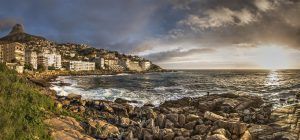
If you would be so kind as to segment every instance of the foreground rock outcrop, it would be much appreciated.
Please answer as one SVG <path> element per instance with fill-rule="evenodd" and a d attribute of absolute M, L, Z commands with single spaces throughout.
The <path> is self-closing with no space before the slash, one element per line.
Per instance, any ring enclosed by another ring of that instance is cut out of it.
<path fill-rule="evenodd" d="M 150 140 L 154 139 L 165 140 L 188 140 L 186 139 L 197 140 L 205 139 L 212 140 L 224 140 L 231 139 L 233 140 L 277 139 L 299 140 L 299 124 L 298 120 L 300 111 L 300 105 L 294 105 L 274 110 L 272 110 L 272 106 L 263 102 L 261 98 L 253 96 L 245 96 L 232 94 L 214 95 L 196 98 L 185 98 L 174 101 L 167 101 L 158 107 L 154 107 L 150 105 L 146 105 L 142 107 L 134 107 L 128 104 L 130 101 L 123 100 L 119 99 L 115 102 L 103 101 L 99 100 L 91 101 L 82 100 L 79 95 L 70 94 L 68 97 L 57 97 L 57 102 L 56 106 L 59 108 L 64 108 L 84 117 L 86 121 L 75 123 L 75 130 L 83 134 L 75 137 L 88 139 L 92 138 L 101 139 L 106 139 L 108 138 L 129 140 L 134 139 L 141 139 Z M 59 139 L 57 133 L 53 138 Z M 58 129 L 60 133 L 66 132 Z"/>

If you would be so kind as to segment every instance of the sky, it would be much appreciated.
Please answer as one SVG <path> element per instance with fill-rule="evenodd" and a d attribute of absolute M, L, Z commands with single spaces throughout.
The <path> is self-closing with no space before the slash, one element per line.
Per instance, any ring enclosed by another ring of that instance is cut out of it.
<path fill-rule="evenodd" d="M 27 33 L 42 36 L 57 42 L 70 42 L 87 44 L 97 48 L 101 48 L 118 51 L 123 53 L 142 56 L 165 68 L 172 69 L 246 69 L 251 68 L 255 69 L 260 68 L 274 69 L 285 68 L 300 68 L 300 0 L 0 0 L 0 35 L 3 36 L 7 34 L 12 26 L 17 23 L 23 24 Z"/>

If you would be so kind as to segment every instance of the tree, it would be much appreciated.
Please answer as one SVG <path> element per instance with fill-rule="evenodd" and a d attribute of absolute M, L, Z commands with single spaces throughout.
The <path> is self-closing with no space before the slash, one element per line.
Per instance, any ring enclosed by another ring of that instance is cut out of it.
<path fill-rule="evenodd" d="M 45 65 L 41 64 L 39 64 L 38 67 L 37 71 L 38 70 L 40 72 L 47 70 L 46 69 Z"/>
<path fill-rule="evenodd" d="M 26 63 L 24 66 L 24 69 L 31 70 L 33 70 L 33 65 L 29 63 L 30 64 Z"/>

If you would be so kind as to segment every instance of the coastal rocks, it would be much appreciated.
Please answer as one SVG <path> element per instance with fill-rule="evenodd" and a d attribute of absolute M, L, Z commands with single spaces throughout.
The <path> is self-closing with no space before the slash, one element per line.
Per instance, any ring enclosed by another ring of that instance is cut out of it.
<path fill-rule="evenodd" d="M 225 118 L 222 116 L 216 114 L 212 112 L 206 111 L 204 115 L 204 119 L 205 118 L 212 121 L 224 120 Z"/>
<path fill-rule="evenodd" d="M 67 99 L 72 100 L 80 100 L 81 99 L 81 95 L 76 94 L 72 93 L 71 93 L 67 95 Z"/>
<path fill-rule="evenodd" d="M 84 135 L 84 130 L 80 123 L 73 118 L 69 117 L 58 117 L 56 118 L 48 119 L 43 122 L 51 127 L 51 135 L 53 139 L 58 140 L 64 139 L 73 140 L 83 139 L 86 140 L 93 140 L 95 139 L 91 137 L 85 134 Z"/>
<path fill-rule="evenodd" d="M 210 136 L 209 136 L 205 139 L 208 140 L 229 140 L 223 135 L 219 134 L 215 134 Z"/>
<path fill-rule="evenodd" d="M 88 125 L 88 129 L 91 130 L 91 135 L 92 135 L 97 138 L 106 138 L 110 136 L 116 136 L 120 134 L 118 127 L 115 126 L 106 122 L 107 121 L 99 120 L 89 120 Z"/>
<path fill-rule="evenodd" d="M 221 127 L 219 128 L 224 128 L 230 131 L 230 133 L 234 134 L 239 135 L 243 134 L 247 129 L 247 124 L 239 122 L 235 122 L 223 121 L 221 120 L 216 122 L 217 126 Z"/>

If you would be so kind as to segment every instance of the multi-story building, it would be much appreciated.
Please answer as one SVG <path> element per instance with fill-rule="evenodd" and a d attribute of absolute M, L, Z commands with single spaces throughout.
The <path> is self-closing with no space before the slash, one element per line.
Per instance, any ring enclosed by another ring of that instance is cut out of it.
<path fill-rule="evenodd" d="M 105 69 L 105 59 L 102 57 L 97 57 L 99 58 L 95 58 L 94 61 L 97 66 L 98 69 Z"/>
<path fill-rule="evenodd" d="M 38 57 L 36 52 L 35 51 L 27 50 L 25 52 L 25 63 L 28 64 L 32 65 L 33 69 L 37 69 L 38 61 Z"/>
<path fill-rule="evenodd" d="M 24 66 L 25 62 L 25 50 L 24 52 L 25 48 L 24 45 L 20 44 L 21 43 L 13 42 L 15 43 L 3 44 L 2 47 L 2 52 L 3 62 L 12 63 L 16 63 L 22 66 Z"/>
<path fill-rule="evenodd" d="M 70 61 L 69 63 L 68 61 L 67 68 L 68 70 L 73 71 L 86 71 L 95 70 L 95 62 L 91 62 L 79 61 Z"/>
<path fill-rule="evenodd" d="M 62 65 L 61 64 L 61 55 L 53 53 L 51 54 L 45 54 L 45 55 L 48 59 L 47 63 L 48 62 L 47 66 L 48 64 L 48 67 L 51 66 L 55 68 L 56 69 L 61 69 Z"/>
<path fill-rule="evenodd" d="M 41 65 L 47 68 L 48 66 L 48 58 L 45 54 L 41 53 L 42 54 L 38 54 L 37 61 L 38 65 Z"/>

